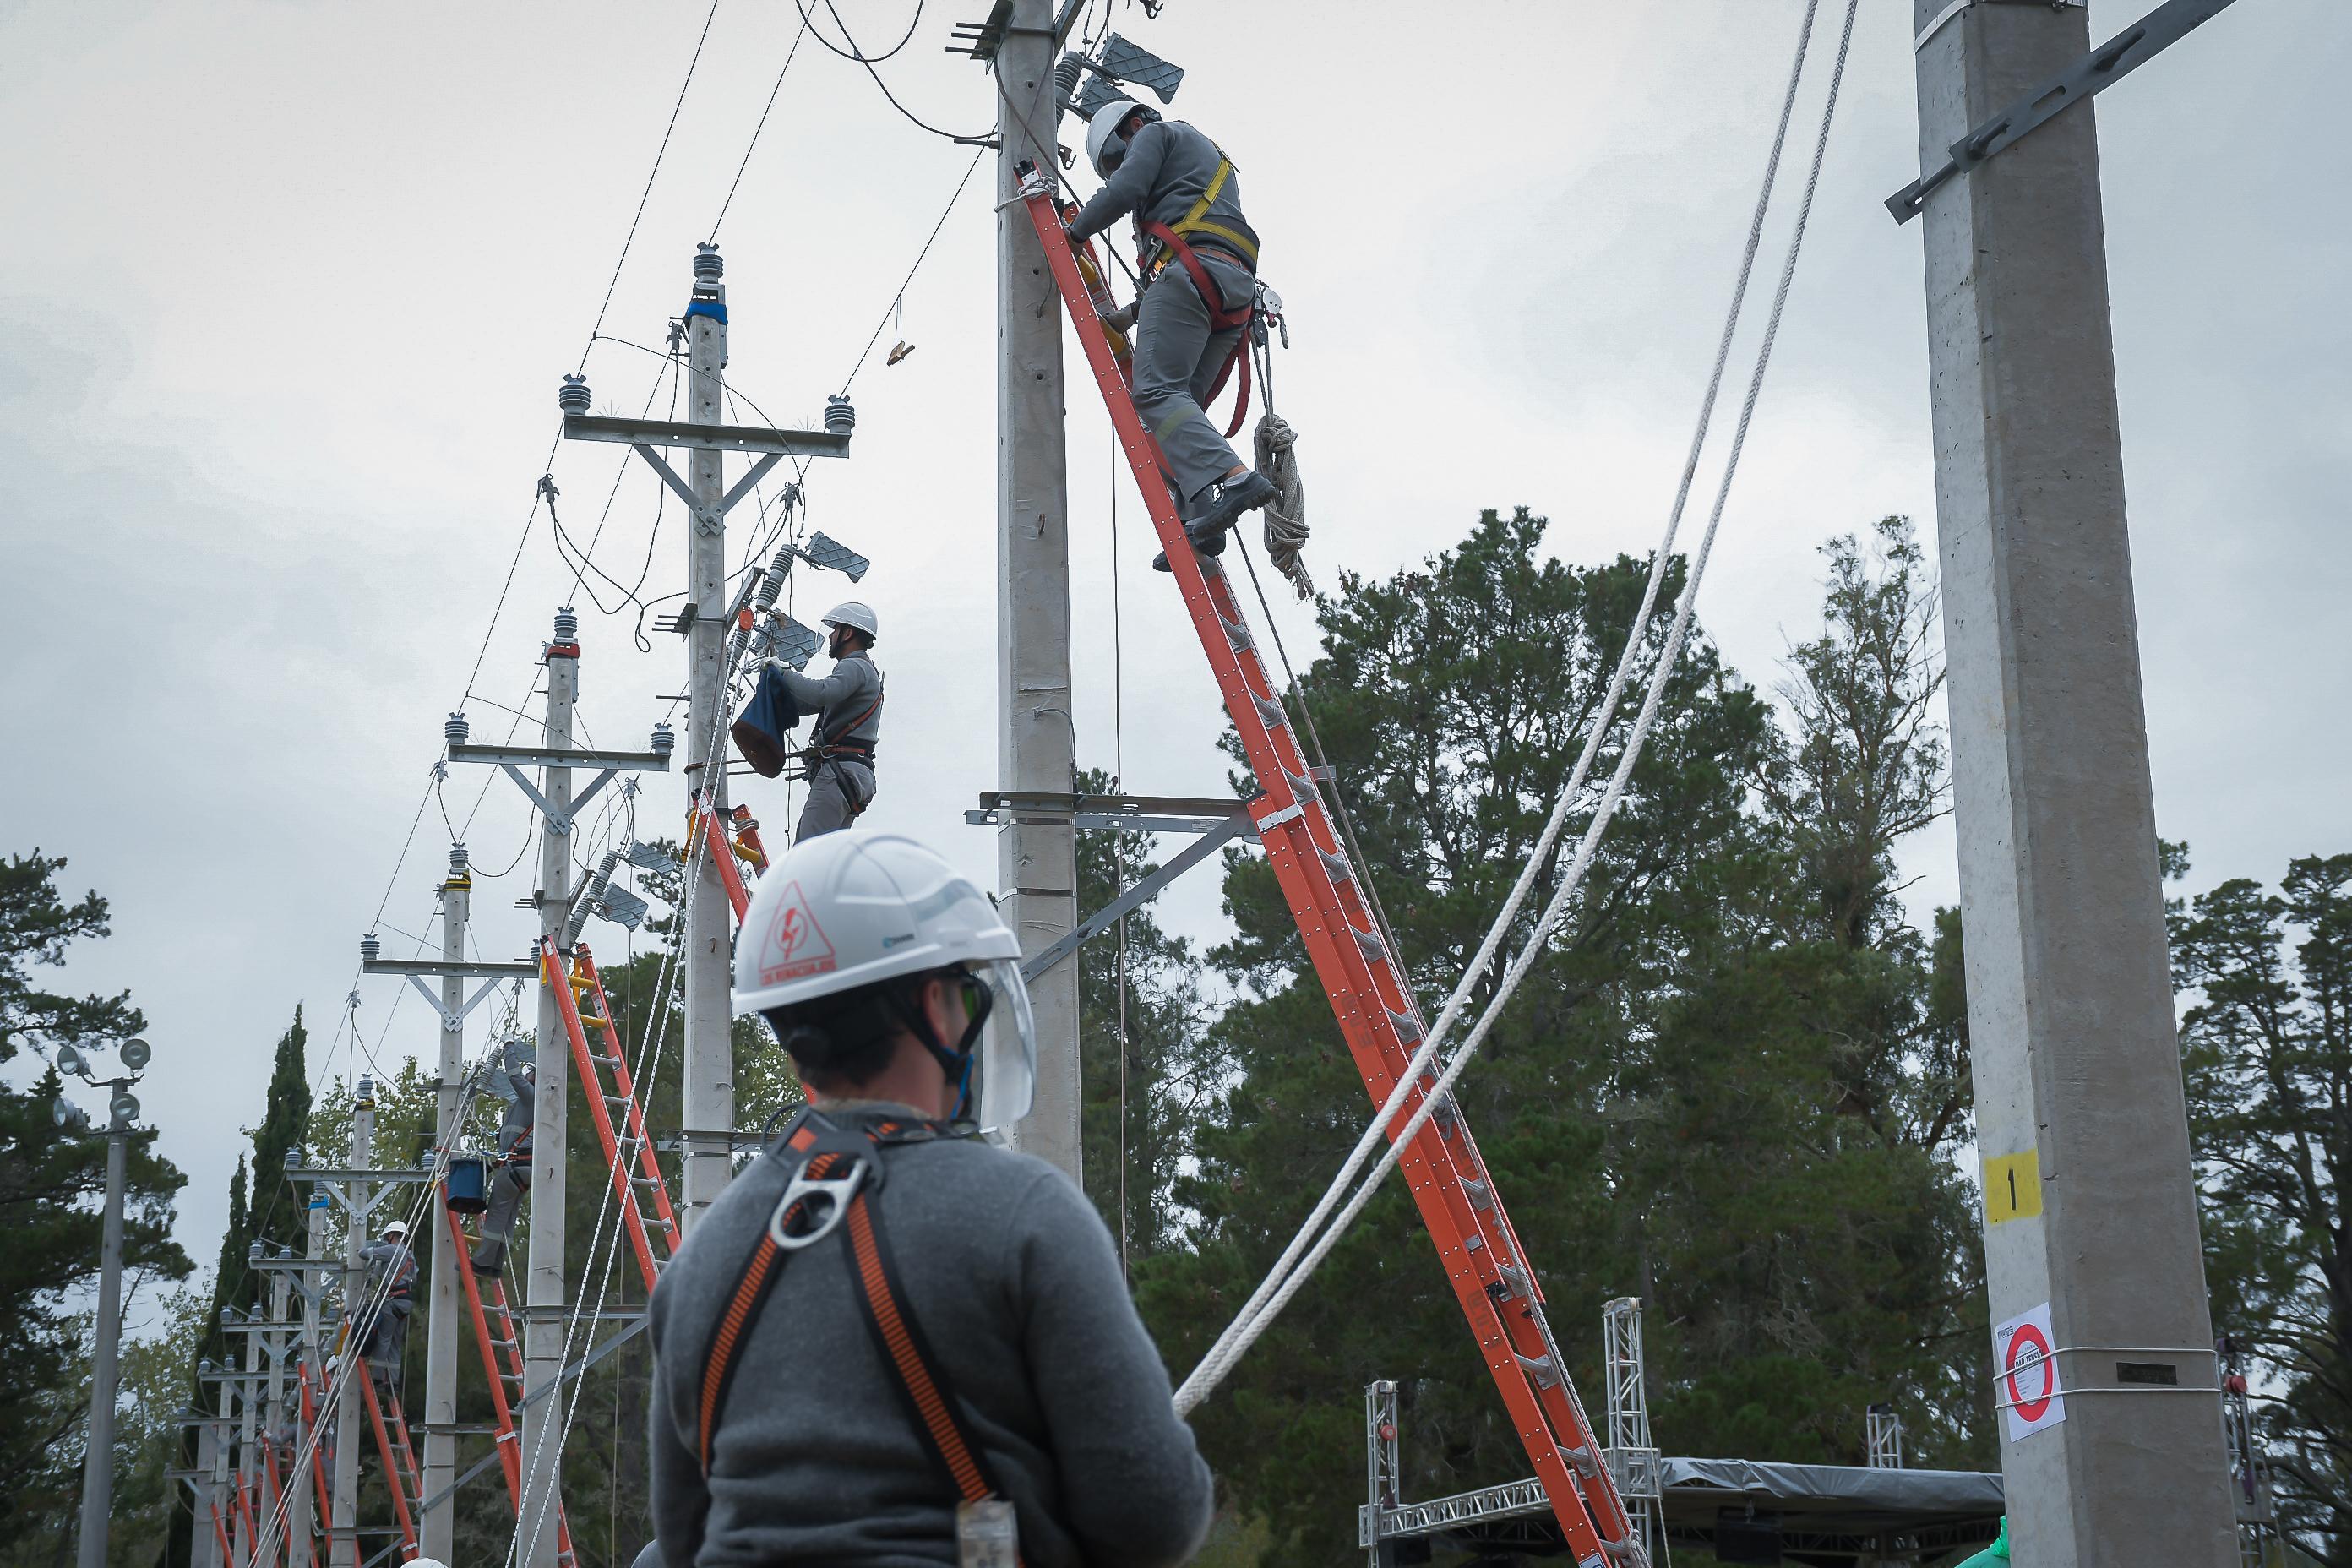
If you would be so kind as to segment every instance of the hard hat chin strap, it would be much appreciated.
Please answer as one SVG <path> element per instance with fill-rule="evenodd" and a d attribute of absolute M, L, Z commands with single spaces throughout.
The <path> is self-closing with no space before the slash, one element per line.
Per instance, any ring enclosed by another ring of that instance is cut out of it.
<path fill-rule="evenodd" d="M 941 1066 L 950 1082 L 957 1088 L 957 1100 L 949 1120 L 961 1120 L 971 1114 L 971 1076 L 976 1048 L 993 1006 L 993 991 L 961 969 L 919 975 L 911 985 L 891 992 L 891 1004 L 908 1028 Z M 941 1041 L 926 1008 L 918 1001 L 922 984 L 932 980 L 960 984 L 971 1017 L 952 1049 Z"/>

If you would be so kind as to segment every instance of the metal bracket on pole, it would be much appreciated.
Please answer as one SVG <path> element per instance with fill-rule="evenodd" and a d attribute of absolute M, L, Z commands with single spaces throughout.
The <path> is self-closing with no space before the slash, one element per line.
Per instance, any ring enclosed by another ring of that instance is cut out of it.
<path fill-rule="evenodd" d="M 1087 939 L 1112 925 L 1156 894 L 1160 889 L 1231 841 L 1253 830 L 1248 816 L 1238 814 L 1224 819 L 1153 872 L 1123 890 L 1118 897 L 1050 945 L 1041 950 L 1022 966 L 1024 982 L 1032 982 L 1072 953 Z"/>
<path fill-rule="evenodd" d="M 539 965 L 531 961 L 452 963 L 447 961 L 362 959 L 363 973 L 405 975 L 441 1018 L 443 1030 L 455 1034 L 462 1029 L 464 1020 L 494 992 L 501 979 L 539 977 Z M 453 1012 L 426 984 L 426 978 L 481 978 L 484 983 L 468 1001 Z M 524 787 L 537 799 L 539 793 L 525 783 Z"/>
<path fill-rule="evenodd" d="M 1199 834 L 1215 832 L 1238 817 L 1244 830 L 1252 830 L 1246 816 L 1251 803 L 1224 797 L 1172 797 L 1083 795 L 1045 792 L 982 791 L 979 795 L 980 808 L 964 813 L 968 825 L 1001 826 L 1027 822 L 1066 823 L 1080 830 Z"/>
<path fill-rule="evenodd" d="M 1886 199 L 1885 205 L 1898 224 L 1906 223 L 1921 211 L 1928 195 L 1952 178 L 1968 174 L 2075 104 L 2095 96 L 2231 4 L 2233 0 L 2167 0 L 2140 21 L 2074 61 L 1951 144 L 1948 162 Z M 1922 45 L 1936 31 L 1933 25 L 1921 35 Z"/>
<path fill-rule="evenodd" d="M 556 836 L 569 835 L 580 809 L 619 772 L 667 772 L 669 752 L 586 752 L 556 748 L 478 744 L 453 742 L 446 748 L 447 761 L 493 763 L 501 767 L 544 815 Z M 558 812 L 542 794 L 520 770 L 526 766 L 599 770 L 595 778 L 573 796 L 569 812 Z M 434 973 L 447 973 L 446 967 Z"/>

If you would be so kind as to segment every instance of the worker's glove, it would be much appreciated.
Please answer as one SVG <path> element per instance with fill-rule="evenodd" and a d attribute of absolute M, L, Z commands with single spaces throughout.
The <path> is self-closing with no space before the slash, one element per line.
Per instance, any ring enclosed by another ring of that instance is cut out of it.
<path fill-rule="evenodd" d="M 1115 331 L 1126 331 L 1133 328 L 1138 310 L 1138 302 L 1133 302 L 1117 308 L 1103 317 L 1105 323 Z"/>

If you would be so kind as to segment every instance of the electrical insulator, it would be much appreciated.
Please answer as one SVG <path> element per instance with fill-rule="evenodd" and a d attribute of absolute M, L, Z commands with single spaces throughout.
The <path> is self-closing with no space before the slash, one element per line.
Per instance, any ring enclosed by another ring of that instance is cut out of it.
<path fill-rule="evenodd" d="M 847 436 L 853 431 L 856 421 L 856 414 L 850 399 L 846 394 L 838 394 L 828 397 L 824 416 L 825 427 L 828 433 Z"/>
<path fill-rule="evenodd" d="M 577 642 L 579 624 L 578 616 L 572 607 L 566 606 L 559 609 L 555 614 L 553 625 L 555 640 L 560 643 Z"/>
<path fill-rule="evenodd" d="M 372 931 L 363 935 L 361 944 L 361 952 L 364 961 L 373 961 L 380 956 L 382 946 L 379 937 Z"/>
<path fill-rule="evenodd" d="M 651 749 L 656 756 L 667 758 L 674 750 L 676 738 L 671 726 L 664 721 L 655 725 L 651 739 Z"/>
<path fill-rule="evenodd" d="M 449 714 L 445 725 L 445 741 L 453 746 L 465 743 L 469 736 L 469 723 L 464 712 L 454 712 Z"/>
<path fill-rule="evenodd" d="M 585 376 L 567 374 L 563 377 L 559 395 L 559 406 L 565 415 L 583 416 L 589 413 L 592 405 L 590 390 Z"/>
<path fill-rule="evenodd" d="M 718 282 L 723 276 L 723 260 L 715 243 L 704 242 L 698 245 L 693 263 L 693 276 L 698 284 Z"/>
<path fill-rule="evenodd" d="M 469 853 L 467 846 L 461 842 L 451 846 L 449 857 L 450 870 L 453 878 L 466 877 L 469 868 Z"/>

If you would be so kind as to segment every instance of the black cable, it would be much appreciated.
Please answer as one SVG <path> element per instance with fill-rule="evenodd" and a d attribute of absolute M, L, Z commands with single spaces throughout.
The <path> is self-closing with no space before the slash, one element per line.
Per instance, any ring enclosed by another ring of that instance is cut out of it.
<path fill-rule="evenodd" d="M 587 354 L 606 314 L 666 153 L 719 5 L 719 0 L 711 0 L 710 5 L 652 165 L 593 325 L 575 374 L 584 374 Z"/>
<path fill-rule="evenodd" d="M 639 577 L 634 585 L 625 586 L 593 562 L 593 552 L 605 527 L 628 468 L 627 458 L 622 458 L 596 528 L 584 550 L 572 540 L 561 522 L 556 505 L 557 489 L 550 474 L 541 476 L 539 492 L 550 513 L 551 528 L 560 557 L 574 568 L 573 591 L 586 587 L 592 605 L 601 616 L 615 616 L 634 603 L 643 605 L 637 595 L 648 577 L 666 510 L 668 489 L 667 484 L 656 490 L 657 509 Z M 591 572 L 621 592 L 621 602 L 608 608 L 584 581 L 584 573 Z M 649 414 L 652 402 L 659 394 L 662 383 L 657 376 L 641 410 L 641 418 Z M 670 360 L 673 414 L 677 396 L 676 361 Z"/>
<path fill-rule="evenodd" d="M 910 122 L 930 133 L 963 145 L 984 140 L 989 133 L 961 135 L 933 125 L 913 113 L 892 92 L 868 58 L 861 52 L 845 57 L 856 60 L 866 71 L 893 107 Z M 855 41 L 832 0 L 824 0 L 826 9 L 855 48 Z M 795 0 L 805 20 L 811 17 L 803 0 Z M 819 41 L 830 48 L 834 47 L 819 33 Z"/>
<path fill-rule="evenodd" d="M 815 33 L 818 42 L 840 58 L 869 65 L 887 61 L 904 48 L 919 26 L 928 0 L 918 0 L 906 34 L 891 49 L 878 56 L 866 56 L 859 47 L 844 24 L 841 30 L 850 47 L 845 50 L 835 45 L 819 31 Z M 805 25 L 813 26 L 813 17 L 803 0 L 795 0 Z M 842 24 L 837 11 L 833 13 L 837 25 Z M 828 4 L 828 11 L 834 8 Z"/>
<path fill-rule="evenodd" d="M 899 304 L 917 272 L 929 254 L 988 149 L 984 147 L 976 150 L 972 161 L 967 167 L 912 265 L 841 387 L 842 394 L 845 395 Z"/>
<path fill-rule="evenodd" d="M 711 226 L 709 241 L 716 244 L 719 228 L 739 186 L 801 44 L 812 30 L 807 15 L 803 13 L 803 26 L 795 37 L 779 73 L 721 206 Z"/>

